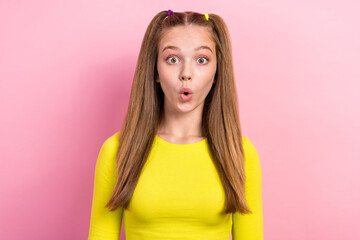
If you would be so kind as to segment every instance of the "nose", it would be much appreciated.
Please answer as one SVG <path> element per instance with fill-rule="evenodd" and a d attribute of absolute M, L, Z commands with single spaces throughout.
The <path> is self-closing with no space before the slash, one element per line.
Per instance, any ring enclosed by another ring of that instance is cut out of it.
<path fill-rule="evenodd" d="M 181 75 L 181 80 L 191 80 L 192 76 L 191 67 L 191 63 L 187 62 L 189 63 L 185 63 L 182 70 Z"/>
<path fill-rule="evenodd" d="M 191 77 L 187 75 L 182 75 L 181 78 L 183 80 L 191 80 Z"/>

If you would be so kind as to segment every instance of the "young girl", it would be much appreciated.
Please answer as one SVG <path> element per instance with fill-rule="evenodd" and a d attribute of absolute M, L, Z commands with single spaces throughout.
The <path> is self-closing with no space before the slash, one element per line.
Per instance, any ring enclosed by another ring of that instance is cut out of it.
<path fill-rule="evenodd" d="M 152 20 L 146 31 L 138 59 L 127 112 L 122 129 L 107 139 L 102 146 L 96 164 L 93 199 L 90 224 L 89 239 L 118 240 L 123 218 L 126 240 L 160 240 L 178 239 L 211 240 L 230 239 L 231 232 L 233 240 L 263 240 L 263 226 L 261 168 L 257 150 L 247 137 L 241 135 L 230 38 L 227 27 L 222 18 L 215 14 L 202 14 L 194 12 L 174 12 L 170 10 L 158 13 Z"/>

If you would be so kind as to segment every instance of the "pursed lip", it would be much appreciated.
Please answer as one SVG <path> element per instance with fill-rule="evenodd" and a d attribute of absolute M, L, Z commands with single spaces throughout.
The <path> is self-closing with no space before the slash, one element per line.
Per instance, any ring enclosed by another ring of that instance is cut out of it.
<path fill-rule="evenodd" d="M 185 93 L 186 92 L 190 94 L 192 94 L 192 90 L 189 88 L 181 88 L 180 93 L 181 94 Z"/>

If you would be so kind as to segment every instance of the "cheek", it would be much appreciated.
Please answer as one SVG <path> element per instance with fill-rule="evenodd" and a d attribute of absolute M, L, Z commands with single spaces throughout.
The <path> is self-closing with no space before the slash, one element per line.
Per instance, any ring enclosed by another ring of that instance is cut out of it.
<path fill-rule="evenodd" d="M 212 82 L 215 76 L 216 70 L 216 66 L 208 66 L 210 67 L 201 73 L 203 77 L 204 81 L 208 82 Z"/>
<path fill-rule="evenodd" d="M 203 73 L 203 82 L 202 82 L 204 90 L 207 94 L 209 92 L 213 84 L 216 72 L 216 67 L 213 67 L 207 70 L 207 71 Z"/>
<path fill-rule="evenodd" d="M 157 68 L 156 66 L 157 70 L 158 73 L 160 77 L 161 76 L 162 70 L 161 62 L 160 64 L 158 60 L 157 64 Z"/>
<path fill-rule="evenodd" d="M 163 79 L 161 78 L 166 78 L 170 76 L 171 74 L 171 68 L 167 67 L 166 64 L 166 63 L 160 62 L 162 63 L 158 63 L 157 68 L 159 75 L 160 78 Z"/>
<path fill-rule="evenodd" d="M 170 91 L 171 91 L 172 87 L 172 81 L 171 76 L 173 76 L 174 75 L 170 73 L 168 68 L 162 64 L 161 63 L 157 65 L 158 75 L 158 81 L 161 87 L 161 88 L 165 94 Z"/>

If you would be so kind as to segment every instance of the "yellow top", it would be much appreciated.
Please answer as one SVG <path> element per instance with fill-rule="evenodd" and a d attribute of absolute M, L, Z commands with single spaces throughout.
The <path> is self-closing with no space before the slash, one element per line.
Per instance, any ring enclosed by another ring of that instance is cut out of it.
<path fill-rule="evenodd" d="M 245 154 L 246 188 L 245 192 L 249 207 L 253 214 L 242 215 L 237 212 L 233 214 L 224 214 L 220 213 L 224 206 L 225 198 L 223 187 L 211 157 L 207 139 L 198 142 L 187 144 L 177 144 L 168 142 L 156 136 L 132 197 L 128 209 L 119 208 L 113 212 L 104 207 L 109 199 L 116 180 L 115 169 L 115 157 L 118 144 L 119 131 L 106 140 L 100 150 L 95 169 L 94 187 L 89 234 L 89 240 L 119 240 L 122 218 L 124 218 L 124 227 L 127 240 L 167 240 L 171 239 L 192 240 L 222 240 L 229 239 L 232 231 L 232 240 L 263 240 L 263 222 L 261 174 L 261 169 L 257 150 L 247 137 L 242 137 Z"/>

